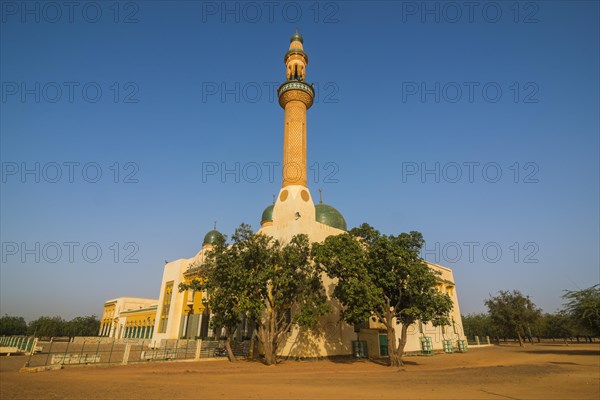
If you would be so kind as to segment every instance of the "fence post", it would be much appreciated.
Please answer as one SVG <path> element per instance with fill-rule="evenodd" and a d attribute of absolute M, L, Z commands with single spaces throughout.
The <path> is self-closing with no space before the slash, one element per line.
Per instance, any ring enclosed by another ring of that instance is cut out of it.
<path fill-rule="evenodd" d="M 476 345 L 480 345 L 480 341 L 479 336 L 475 336 Z"/>
<path fill-rule="evenodd" d="M 202 340 L 203 339 L 197 339 L 196 341 L 196 345 L 195 360 L 199 360 L 201 356 Z"/>
<path fill-rule="evenodd" d="M 99 356 L 99 351 L 100 347 L 101 339 L 99 339 L 98 342 L 97 348 L 96 349 L 94 358 L 94 362 L 96 362 L 96 360 L 98 360 L 98 364 L 101 360 L 101 356 Z"/>
<path fill-rule="evenodd" d="M 46 360 L 45 365 L 48 365 L 48 362 L 50 357 L 51 351 L 53 344 L 52 338 L 51 337 L 50 344 L 48 351 L 48 355 Z"/>
<path fill-rule="evenodd" d="M 492 344 L 490 342 L 490 337 L 488 336 L 486 336 L 486 340 L 488 345 Z"/>
<path fill-rule="evenodd" d="M 109 354 L 108 364 L 110 365 L 111 360 L 114 347 L 116 339 L 113 339 L 113 340 Z"/>
<path fill-rule="evenodd" d="M 78 364 L 81 364 L 81 358 L 82 360 L 85 344 L 85 337 L 83 340 L 82 348 L 80 353 L 79 360 Z"/>
<path fill-rule="evenodd" d="M 35 352 L 35 348 L 37 344 L 38 339 L 34 337 L 31 338 L 33 339 L 32 344 L 30 350 L 29 357 L 26 363 L 25 362 L 25 367 L 30 367 L 30 362 L 32 357 Z"/>
<path fill-rule="evenodd" d="M 126 343 L 123 357 L 122 364 L 126 365 L 128 362 L 131 347 L 131 343 L 127 342 L 129 343 Z"/>
<path fill-rule="evenodd" d="M 63 358 L 62 365 L 64 365 L 66 360 L 66 357 L 67 355 L 70 342 L 67 342 L 66 348 L 65 351 Z"/>

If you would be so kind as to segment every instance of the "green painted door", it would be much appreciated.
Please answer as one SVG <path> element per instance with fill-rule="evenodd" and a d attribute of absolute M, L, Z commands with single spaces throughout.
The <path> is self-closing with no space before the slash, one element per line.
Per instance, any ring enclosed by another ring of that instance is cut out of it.
<path fill-rule="evenodd" d="M 388 349 L 388 336 L 386 335 L 379 335 L 379 352 L 381 357 L 385 357 L 389 356 Z"/>

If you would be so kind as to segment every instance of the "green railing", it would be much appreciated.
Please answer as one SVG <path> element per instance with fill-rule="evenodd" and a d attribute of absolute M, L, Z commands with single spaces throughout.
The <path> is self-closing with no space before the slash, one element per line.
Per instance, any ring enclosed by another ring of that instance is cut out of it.
<path fill-rule="evenodd" d="M 35 339 L 33 336 L 27 337 L 29 336 L 12 336 L 8 337 L 0 337 L 0 347 L 11 348 L 16 348 L 16 352 L 30 352 L 34 343 Z"/>
<path fill-rule="evenodd" d="M 420 338 L 421 344 L 421 351 L 423 355 L 433 355 L 434 353 L 432 341 L 431 337 L 427 336 L 424 336 Z"/>

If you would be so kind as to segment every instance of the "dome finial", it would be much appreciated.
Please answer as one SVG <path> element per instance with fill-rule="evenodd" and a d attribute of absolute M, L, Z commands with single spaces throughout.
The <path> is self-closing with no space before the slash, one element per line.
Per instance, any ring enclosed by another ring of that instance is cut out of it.
<path fill-rule="evenodd" d="M 296 28 L 296 32 L 294 33 L 290 39 L 290 43 L 295 42 L 293 41 L 298 41 L 301 43 L 303 43 L 303 39 L 302 35 L 298 32 L 298 28 Z"/>
<path fill-rule="evenodd" d="M 218 221 L 214 221 L 213 230 L 216 230 L 217 222 Z"/>
<path fill-rule="evenodd" d="M 275 201 L 276 197 L 274 193 L 272 196 L 272 204 L 275 204 L 276 200 Z"/>
<path fill-rule="evenodd" d="M 319 190 L 319 204 L 320 204 L 324 203 L 322 201 L 322 190 L 323 192 L 322 188 L 317 189 Z"/>

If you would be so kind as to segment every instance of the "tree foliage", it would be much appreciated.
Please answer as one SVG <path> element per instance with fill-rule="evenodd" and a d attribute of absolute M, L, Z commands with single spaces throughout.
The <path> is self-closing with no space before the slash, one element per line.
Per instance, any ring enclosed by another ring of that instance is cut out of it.
<path fill-rule="evenodd" d="M 576 334 L 572 318 L 567 314 L 563 312 L 558 312 L 553 314 L 548 313 L 544 314 L 540 320 L 538 335 L 547 338 L 560 338 L 565 340 L 570 337 Z"/>
<path fill-rule="evenodd" d="M 71 337 L 80 336 L 97 336 L 100 326 L 100 322 L 98 318 L 94 315 L 88 316 L 79 316 L 74 318 L 70 321 L 66 323 L 66 327 L 65 331 L 66 335 Z"/>
<path fill-rule="evenodd" d="M 528 336 L 531 326 L 541 317 L 541 310 L 535 306 L 529 297 L 524 295 L 518 290 L 513 290 L 512 292 L 506 291 L 500 291 L 498 295 L 485 300 L 491 319 L 498 328 L 509 334 L 511 333 L 517 336 L 520 346 L 523 346 L 523 336 Z"/>
<path fill-rule="evenodd" d="M 34 335 L 40 337 L 50 337 L 67 336 L 67 322 L 62 317 L 56 316 L 52 317 L 46 316 L 42 316 L 37 319 L 30 322 L 28 326 L 28 335 Z"/>
<path fill-rule="evenodd" d="M 478 336 L 481 338 L 489 337 L 504 336 L 502 331 L 494 323 L 489 315 L 485 313 L 475 313 L 462 316 L 462 321 L 464 333 L 466 337 L 471 337 Z"/>
<path fill-rule="evenodd" d="M 224 237 L 220 237 L 211 251 L 207 252 L 207 261 L 199 266 L 202 279 L 194 279 L 190 282 L 180 284 L 180 291 L 191 289 L 197 291 L 202 291 L 207 294 L 206 300 L 212 315 L 211 322 L 213 328 L 224 328 L 225 332 L 227 354 L 230 361 L 236 361 L 231 345 L 231 341 L 241 320 L 242 311 L 240 305 L 241 293 L 240 289 L 243 283 L 243 279 L 240 275 L 241 271 L 232 260 L 231 252 L 227 251 L 227 246 Z"/>
<path fill-rule="evenodd" d="M 23 335 L 27 334 L 27 325 L 25 319 L 21 317 L 5 315 L 0 318 L 0 336 Z"/>
<path fill-rule="evenodd" d="M 57 316 L 52 317 L 44 316 L 30 322 L 27 329 L 27 334 L 31 335 L 35 335 L 39 337 L 52 337 L 67 336 L 71 337 L 80 336 L 97 336 L 100 326 L 100 322 L 94 314 L 90 316 L 76 317 L 69 321 L 67 321 L 61 317 Z"/>
<path fill-rule="evenodd" d="M 589 288 L 577 291 L 567 291 L 562 297 L 567 301 L 564 306 L 565 312 L 569 314 L 573 319 L 577 327 L 581 330 L 583 334 L 591 336 L 600 336 L 600 285 L 595 285 Z"/>
<path fill-rule="evenodd" d="M 232 236 L 232 244 L 221 243 L 208 253 L 207 258 L 202 268 L 204 281 L 196 281 L 199 288 L 205 288 L 209 295 L 209 306 L 215 317 L 215 326 L 219 325 L 225 327 L 228 332 L 227 338 L 231 337 L 239 321 L 240 315 L 245 315 L 257 325 L 257 337 L 264 352 L 266 365 L 277 363 L 276 355 L 286 336 L 293 324 L 310 328 L 315 326 L 319 317 L 327 312 L 325 291 L 317 271 L 313 268 L 310 249 L 310 244 L 306 235 L 295 235 L 289 243 L 284 245 L 269 236 L 253 233 L 248 225 L 242 223 Z"/>
<path fill-rule="evenodd" d="M 452 308 L 452 301 L 447 294 L 442 294 L 435 288 L 439 274 L 428 267 L 418 255 L 425 241 L 419 232 L 402 233 L 397 236 L 384 236 L 367 224 L 363 224 L 348 233 L 329 237 L 321 244 L 313 244 L 314 261 L 332 278 L 338 280 L 333 293 L 343 306 L 342 318 L 349 323 L 359 323 L 374 317 L 385 325 L 388 335 L 388 350 L 391 366 L 402 366 L 402 357 L 407 339 L 409 326 L 420 320 L 424 323 L 432 322 L 436 326 L 450 324 L 449 313 Z M 401 335 L 397 342 L 395 328 L 397 324 L 401 324 Z"/>

